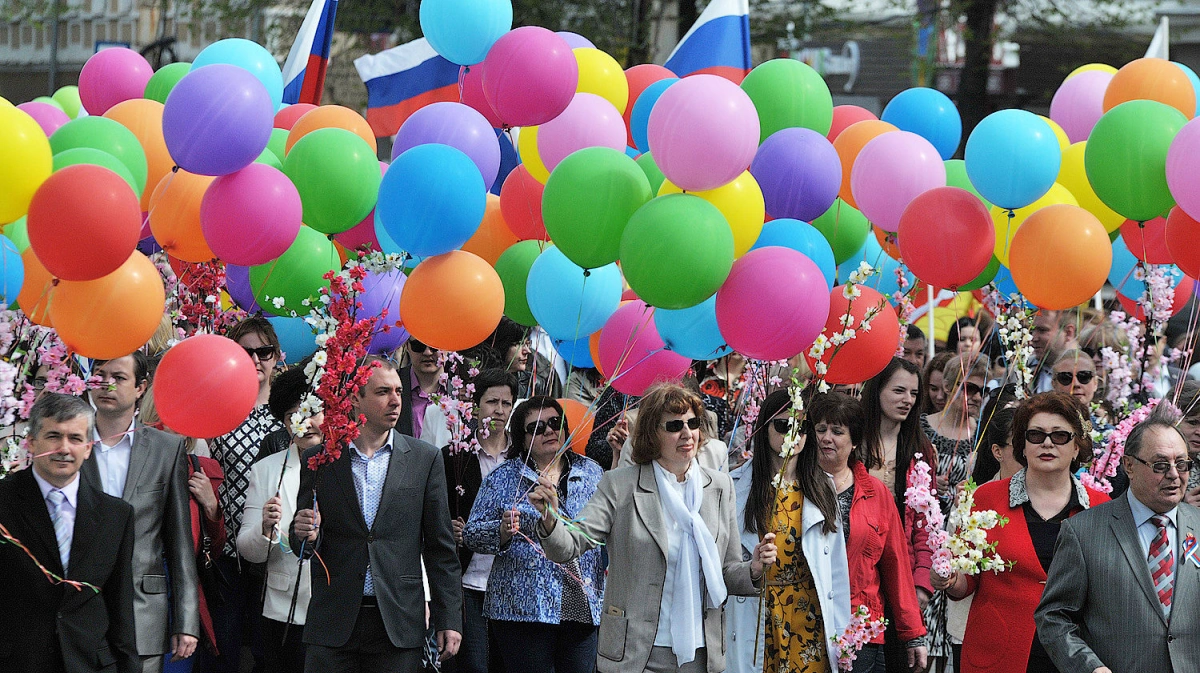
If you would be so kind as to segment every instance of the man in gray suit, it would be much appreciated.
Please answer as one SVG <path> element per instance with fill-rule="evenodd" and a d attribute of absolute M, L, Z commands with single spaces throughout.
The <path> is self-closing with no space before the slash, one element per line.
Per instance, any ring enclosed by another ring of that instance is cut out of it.
<path fill-rule="evenodd" d="M 84 477 L 107 494 L 118 497 L 134 507 L 135 538 L 133 557 L 134 606 L 137 650 L 144 673 L 155 673 L 162 669 L 164 653 L 171 652 L 176 660 L 193 656 L 199 636 L 198 582 L 190 518 L 186 449 L 184 438 L 137 423 L 134 410 L 148 386 L 148 359 L 142 352 L 98 363 L 94 372 L 105 385 L 89 392 L 96 414 L 94 450 L 83 466 Z M 163 557 L 168 571 L 164 575 Z"/>
<path fill-rule="evenodd" d="M 1197 554 L 1197 536 L 1200 532 L 1200 510 L 1182 503 L 1189 471 L 1194 468 L 1187 451 L 1187 443 L 1171 418 L 1157 414 L 1135 426 L 1127 438 L 1123 462 L 1130 481 L 1129 490 L 1119 498 L 1086 511 L 1063 522 L 1042 600 L 1035 614 L 1039 638 L 1059 670 L 1065 673 L 1192 673 L 1200 670 L 1200 615 L 1195 608 L 1200 598 L 1200 558 Z"/>

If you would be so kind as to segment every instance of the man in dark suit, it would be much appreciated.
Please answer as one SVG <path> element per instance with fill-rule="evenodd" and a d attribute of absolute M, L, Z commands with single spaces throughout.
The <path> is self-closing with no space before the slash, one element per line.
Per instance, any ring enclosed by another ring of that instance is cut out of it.
<path fill-rule="evenodd" d="M 0 672 L 60 672 L 95 671 L 135 673 L 142 667 L 134 646 L 134 619 L 131 563 L 134 532 L 132 507 L 79 478 L 78 471 L 90 452 L 94 418 L 92 409 L 80 398 L 47 392 L 34 404 L 29 423 L 29 451 L 34 457 L 33 466 L 0 480 L 0 525 L 28 549 L 28 553 L 13 544 L 0 545 Z M 81 585 L 73 586 L 47 576 L 46 572 Z"/>
<path fill-rule="evenodd" d="M 397 370 L 403 387 L 399 415 L 394 429 L 401 434 L 420 439 L 423 428 L 424 414 L 430 403 L 432 394 L 447 392 L 441 382 L 443 368 L 439 360 L 439 351 L 410 337 L 402 348 L 407 352 L 409 364 Z"/>
<path fill-rule="evenodd" d="M 1194 608 L 1200 599 L 1200 557 L 1197 553 L 1197 537 L 1200 533 L 1200 511 L 1182 502 L 1189 471 L 1198 467 L 1189 460 L 1186 441 L 1171 418 L 1155 415 L 1134 427 L 1127 438 L 1123 463 L 1131 485 L 1123 496 L 1063 521 L 1041 603 L 1035 613 L 1039 637 L 1057 668 L 1064 673 L 1192 673 L 1200 670 L 1200 616 Z"/>
<path fill-rule="evenodd" d="M 302 472 L 291 546 L 298 553 L 318 552 L 328 573 L 312 572 L 312 595 L 305 624 L 306 668 L 312 671 L 340 671 L 347 670 L 417 672 L 421 667 L 426 628 L 425 602 L 422 587 L 422 560 L 430 580 L 430 615 L 443 661 L 457 652 L 462 632 L 460 570 L 449 518 L 444 469 L 440 450 L 393 431 L 400 414 L 403 385 L 393 363 L 369 356 L 363 366 L 375 368 L 356 399 L 356 411 L 366 418 L 358 438 L 342 450 L 339 458 L 315 472 L 306 469 Z"/>

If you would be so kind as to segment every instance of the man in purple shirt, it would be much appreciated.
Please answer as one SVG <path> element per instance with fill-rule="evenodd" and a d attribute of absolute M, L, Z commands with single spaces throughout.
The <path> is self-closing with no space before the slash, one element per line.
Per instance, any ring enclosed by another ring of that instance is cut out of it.
<path fill-rule="evenodd" d="M 416 438 L 421 436 L 425 413 L 433 394 L 445 394 L 446 390 L 441 378 L 443 374 L 439 351 L 414 339 L 410 338 L 403 348 L 407 351 L 409 364 L 399 370 L 401 380 L 404 384 L 403 394 L 404 398 L 400 418 L 395 427 L 398 432 Z"/>

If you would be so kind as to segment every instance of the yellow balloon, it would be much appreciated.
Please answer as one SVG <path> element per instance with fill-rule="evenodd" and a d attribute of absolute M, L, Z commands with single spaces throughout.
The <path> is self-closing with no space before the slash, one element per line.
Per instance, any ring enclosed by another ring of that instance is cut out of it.
<path fill-rule="evenodd" d="M 995 255 L 1002 265 L 1009 266 L 1009 252 L 1013 238 L 1021 225 L 1030 215 L 1044 207 L 1052 205 L 1067 204 L 1075 206 L 1079 205 L 1070 191 L 1060 184 L 1056 183 L 1041 198 L 1029 205 L 1015 210 L 1011 223 L 1007 210 L 994 206 L 990 210 L 996 232 Z"/>
<path fill-rule="evenodd" d="M 1070 144 L 1069 138 L 1060 125 L 1048 117 L 1040 115 L 1039 116 L 1052 130 L 1060 146 L 1060 152 L 1065 152 Z"/>
<path fill-rule="evenodd" d="M 1069 74 L 1067 76 L 1064 81 L 1084 72 L 1093 71 L 1097 71 L 1104 72 L 1115 75 L 1119 70 L 1115 67 L 1101 63 L 1093 63 L 1077 67 Z"/>
<path fill-rule="evenodd" d="M 733 233 L 735 258 L 744 255 L 756 242 L 762 230 L 765 218 L 765 202 L 761 189 L 749 171 L 745 171 L 730 183 L 711 190 L 688 193 L 706 200 L 717 208 L 725 217 Z M 665 179 L 657 194 L 660 195 L 684 193 L 682 189 Z"/>
<path fill-rule="evenodd" d="M 0 96 L 0 107 L 14 107 L 12 103 L 5 98 Z"/>
<path fill-rule="evenodd" d="M 544 164 L 538 151 L 537 138 L 538 126 L 521 127 L 518 135 L 517 150 L 522 163 L 534 179 L 541 183 L 545 184 L 549 176 L 549 171 Z"/>
<path fill-rule="evenodd" d="M 1083 209 L 1096 216 L 1107 232 L 1111 234 L 1125 224 L 1125 215 L 1120 215 L 1101 201 L 1089 180 L 1083 165 L 1083 155 L 1087 148 L 1087 140 L 1081 140 L 1062 152 L 1062 164 L 1058 170 L 1058 183 L 1067 189 Z"/>
<path fill-rule="evenodd" d="M 626 110 L 629 95 L 628 81 L 621 66 L 612 56 L 598 49 L 581 47 L 573 50 L 578 66 L 579 74 L 577 92 L 593 93 L 607 99 L 622 115 Z"/>
<path fill-rule="evenodd" d="M 37 189 L 52 171 L 52 154 L 48 138 L 36 121 L 29 115 L 18 108 L 0 106 L 0 157 L 4 157 L 0 164 L 0 222 L 11 222 L 26 214 L 30 201 Z"/>

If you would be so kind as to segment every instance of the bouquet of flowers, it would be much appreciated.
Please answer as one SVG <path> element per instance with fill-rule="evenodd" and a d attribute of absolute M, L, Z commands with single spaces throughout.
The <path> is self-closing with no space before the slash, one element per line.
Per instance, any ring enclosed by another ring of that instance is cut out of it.
<path fill-rule="evenodd" d="M 872 620 L 869 609 L 865 605 L 861 605 L 851 614 L 851 619 L 843 634 L 829 637 L 838 650 L 838 669 L 842 671 L 851 671 L 858 652 L 864 646 L 879 636 L 883 634 L 888 623 L 888 619 L 882 618 Z"/>
<path fill-rule="evenodd" d="M 995 551 L 996 543 L 987 541 L 987 531 L 1008 524 L 1008 519 L 1000 516 L 993 510 L 974 511 L 973 494 L 977 487 L 973 480 L 968 480 L 951 514 L 950 523 L 954 533 L 947 532 L 939 503 L 931 487 L 930 467 L 918 455 L 906 494 L 906 504 L 923 516 L 923 527 L 928 531 L 930 545 L 934 548 L 932 569 L 943 577 L 949 577 L 955 572 L 972 575 L 985 571 L 1000 572 L 1012 566 L 1010 562 L 1005 562 Z"/>

